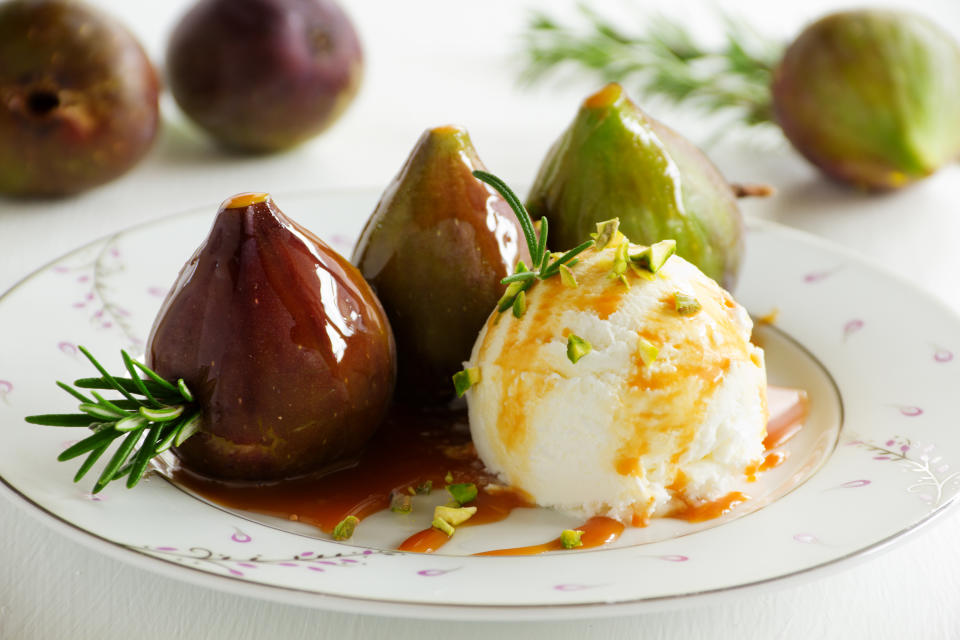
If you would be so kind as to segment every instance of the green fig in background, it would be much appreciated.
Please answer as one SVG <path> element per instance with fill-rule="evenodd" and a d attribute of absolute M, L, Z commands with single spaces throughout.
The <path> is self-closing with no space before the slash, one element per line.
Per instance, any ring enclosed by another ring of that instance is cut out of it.
<path fill-rule="evenodd" d="M 635 243 L 649 244 L 666 239 L 676 239 L 678 253 L 729 290 L 735 283 L 743 252 L 743 222 L 733 190 L 705 155 L 682 136 L 640 111 L 618 84 L 610 84 L 584 101 L 573 123 L 547 153 L 528 197 L 527 207 L 534 219 L 545 216 L 549 219 L 549 246 L 556 251 L 571 249 L 596 231 L 596 223 L 615 217 L 620 218 L 620 230 Z"/>
<path fill-rule="evenodd" d="M 501 279 L 512 272 L 519 258 L 529 263 L 529 255 L 517 219 L 506 201 L 491 187 L 472 176 L 472 171 L 484 168 L 466 131 L 449 125 L 425 131 L 394 181 L 388 186 L 364 229 L 353 254 L 353 261 L 374 288 L 388 316 L 396 338 L 398 357 L 397 400 L 417 404 L 439 404 L 455 395 L 451 377 L 468 357 L 478 332 L 503 293 Z"/>
<path fill-rule="evenodd" d="M 925 18 L 908 12 L 860 10 L 832 14 L 807 27 L 788 49 L 775 71 L 772 90 L 776 117 L 786 136 L 800 153 L 831 177 L 869 189 L 881 190 L 901 187 L 931 174 L 960 153 L 960 48 L 949 34 Z"/>

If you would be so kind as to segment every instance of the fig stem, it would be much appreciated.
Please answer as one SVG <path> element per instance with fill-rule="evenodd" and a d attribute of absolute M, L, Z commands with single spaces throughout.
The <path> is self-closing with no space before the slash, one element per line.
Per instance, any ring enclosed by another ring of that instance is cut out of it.
<path fill-rule="evenodd" d="M 768 197 L 774 194 L 775 190 L 772 185 L 761 183 L 730 183 L 730 187 L 737 198 L 754 197 Z"/>

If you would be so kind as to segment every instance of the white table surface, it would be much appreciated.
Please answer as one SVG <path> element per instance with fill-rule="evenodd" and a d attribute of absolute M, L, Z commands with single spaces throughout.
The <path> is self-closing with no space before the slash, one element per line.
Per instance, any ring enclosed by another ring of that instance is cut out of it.
<path fill-rule="evenodd" d="M 597 83 L 571 78 L 530 89 L 517 87 L 517 39 L 532 1 L 506 0 L 464 3 L 441 0 L 382 1 L 355 0 L 348 5 L 365 44 L 367 67 L 361 94 L 342 120 L 322 137 L 292 152 L 269 157 L 224 156 L 186 124 L 168 99 L 164 103 L 165 127 L 149 157 L 123 179 L 78 197 L 52 201 L 0 201 L 0 292 L 39 266 L 77 246 L 114 230 L 208 203 L 213 214 L 218 201 L 236 192 L 266 190 L 282 198 L 282 193 L 330 187 L 381 188 L 393 176 L 423 128 L 451 122 L 467 126 L 486 165 L 515 185 L 529 184 L 545 150 L 572 117 L 578 103 Z M 24 507 L 0 499 L 0 639 L 123 638 L 428 638 L 432 637 L 560 639 L 565 638 L 960 638 L 960 510 L 955 509 L 890 549 L 812 579 L 676 609 L 632 617 L 606 617 L 573 622 L 475 623 L 462 624 L 342 614 L 267 602 L 205 589 L 145 571 L 96 553 L 48 528 Z M 894 257 L 909 277 L 960 311 L 960 168 L 952 166 L 912 189 L 884 196 L 865 195 L 827 183 L 773 136 L 758 143 L 736 136 L 710 148 L 711 155 L 730 180 L 766 181 L 779 188 L 773 199 L 744 202 L 744 212 L 791 225 L 839 242 L 881 262 Z M 131 26 L 156 60 L 161 60 L 166 37 L 188 0 L 97 0 Z M 833 0 L 809 0 L 803 3 L 731 0 L 720 5 L 751 18 L 765 33 L 785 39 L 810 18 L 842 4 Z M 657 6 L 667 14 L 682 16 L 708 37 L 718 37 L 713 3 L 685 0 L 662 4 L 640 2 L 593 2 L 598 9 L 622 16 L 640 15 L 630 7 Z M 877 3 L 910 8 L 928 14 L 960 38 L 960 1 L 916 0 Z M 696 115 L 656 105 L 650 111 L 701 142 L 708 133 Z M 553 2 L 556 11 L 571 11 L 567 3 Z"/>

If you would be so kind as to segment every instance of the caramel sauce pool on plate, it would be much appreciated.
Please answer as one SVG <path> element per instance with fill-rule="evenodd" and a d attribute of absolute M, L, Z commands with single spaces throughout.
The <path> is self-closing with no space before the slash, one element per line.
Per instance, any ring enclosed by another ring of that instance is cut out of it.
<path fill-rule="evenodd" d="M 477 498 L 468 505 L 477 507 L 477 513 L 459 527 L 483 525 L 504 520 L 515 508 L 535 508 L 531 500 L 521 492 L 497 485 L 495 477 L 485 471 L 471 442 L 465 412 L 450 410 L 418 410 L 394 406 L 377 435 L 353 467 L 269 484 L 231 483 L 206 478 L 176 466 L 165 471 L 174 482 L 217 504 L 310 524 L 329 534 L 349 514 L 361 519 L 389 507 L 391 492 L 407 492 L 430 483 L 434 491 L 444 491 L 449 476 L 453 483 L 474 483 L 478 488 Z M 782 444 L 798 431 L 806 414 L 806 397 L 800 393 L 798 405 L 770 421 L 766 443 L 768 451 Z M 733 492 L 715 501 L 686 506 L 670 517 L 698 522 L 719 517 L 748 497 L 739 492 Z M 598 547 L 615 541 L 625 528 L 619 521 L 595 516 L 576 528 L 583 531 L 581 548 Z M 398 550 L 427 553 L 437 551 L 448 541 L 447 534 L 430 527 L 411 536 L 398 546 Z M 477 555 L 529 555 L 564 549 L 558 538 L 539 545 L 487 551 Z M 757 473 L 783 462 L 784 452 L 774 451 L 759 465 L 745 471 L 749 480 Z"/>

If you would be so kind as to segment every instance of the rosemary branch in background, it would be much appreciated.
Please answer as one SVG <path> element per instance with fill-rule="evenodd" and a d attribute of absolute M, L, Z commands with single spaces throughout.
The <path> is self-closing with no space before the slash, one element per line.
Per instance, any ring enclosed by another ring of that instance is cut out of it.
<path fill-rule="evenodd" d="M 74 478 L 78 482 L 117 439 L 123 438 L 101 473 L 91 492 L 97 493 L 111 481 L 127 477 L 127 488 L 133 488 L 144 474 L 151 459 L 175 445 L 179 445 L 199 430 L 200 413 L 193 396 L 182 379 L 172 382 L 165 380 L 145 365 L 131 358 L 126 351 L 120 351 L 129 377 L 112 376 L 83 346 L 81 351 L 100 373 L 102 377 L 77 379 L 73 386 L 57 381 L 58 386 L 79 401 L 78 413 L 33 415 L 25 418 L 31 424 L 66 427 L 87 427 L 94 433 L 74 444 L 59 455 L 58 460 L 64 461 L 88 454 Z M 97 390 L 111 390 L 121 394 L 122 398 L 110 400 L 103 397 Z M 73 387 L 90 390 L 91 398 Z"/>
<path fill-rule="evenodd" d="M 744 25 L 726 16 L 725 44 L 712 50 L 699 43 L 682 23 L 662 16 L 644 17 L 646 25 L 635 33 L 628 33 L 585 5 L 579 5 L 583 23 L 573 26 L 562 24 L 543 12 L 532 15 L 524 39 L 527 64 L 521 78 L 529 83 L 541 80 L 562 65 L 573 66 L 587 71 L 601 81 L 635 85 L 646 97 L 659 96 L 677 104 L 688 104 L 709 113 L 733 112 L 739 121 L 749 126 L 774 123 L 770 90 L 772 72 L 783 52 L 783 45 L 769 40 Z"/>

